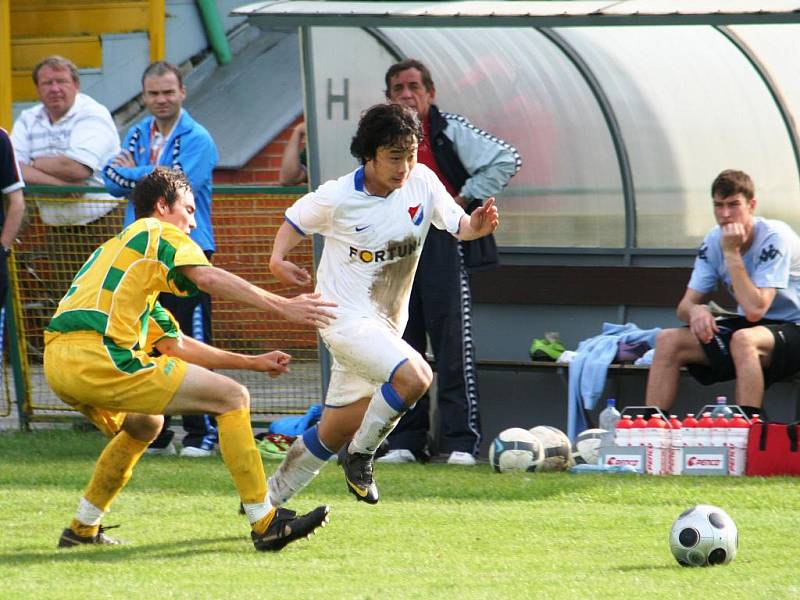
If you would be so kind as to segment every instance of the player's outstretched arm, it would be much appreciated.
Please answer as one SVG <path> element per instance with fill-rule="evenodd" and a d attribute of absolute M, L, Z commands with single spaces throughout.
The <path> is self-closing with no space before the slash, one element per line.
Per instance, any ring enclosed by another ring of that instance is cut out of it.
<path fill-rule="evenodd" d="M 327 309 L 338 305 L 321 298 L 320 294 L 304 294 L 291 298 L 285 298 L 253 285 L 237 275 L 213 266 L 180 267 L 183 274 L 191 280 L 200 289 L 215 297 L 234 301 L 260 309 L 276 312 L 290 322 L 324 328 L 336 316 Z"/>
<path fill-rule="evenodd" d="M 190 363 L 210 369 L 231 369 L 248 370 L 267 373 L 270 377 L 274 378 L 289 371 L 288 367 L 291 361 L 290 355 L 280 351 L 274 351 L 252 356 L 223 350 L 187 336 L 181 336 L 177 338 L 164 338 L 154 345 L 163 354 L 180 358 Z"/>
<path fill-rule="evenodd" d="M 499 217 L 497 209 L 495 205 L 495 200 L 492 196 L 481 206 L 475 209 L 471 215 L 464 215 L 461 220 L 458 239 L 466 241 L 476 239 L 493 233 L 499 225 Z"/>
<path fill-rule="evenodd" d="M 286 258 L 289 253 L 305 238 L 288 223 L 284 222 L 279 229 L 275 237 L 269 264 L 270 271 L 280 282 L 287 285 L 302 286 L 310 285 L 313 281 L 308 271 L 297 266 Z"/>

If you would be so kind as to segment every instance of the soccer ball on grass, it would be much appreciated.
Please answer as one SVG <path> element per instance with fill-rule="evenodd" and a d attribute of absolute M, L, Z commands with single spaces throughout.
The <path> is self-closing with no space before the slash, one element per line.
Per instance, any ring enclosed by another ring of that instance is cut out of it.
<path fill-rule="evenodd" d="M 583 431 L 577 436 L 572 448 L 573 457 L 576 464 L 597 464 L 599 457 L 599 453 L 602 436 L 606 433 L 606 429 L 594 428 Z"/>
<path fill-rule="evenodd" d="M 557 428 L 549 426 L 536 426 L 529 430 L 539 441 L 542 447 L 542 456 L 535 470 L 540 472 L 551 471 L 562 471 L 567 469 L 575 464 L 572 454 L 570 440 L 562 431 Z"/>
<path fill-rule="evenodd" d="M 727 513 L 720 508 L 710 505 L 698 505 L 684 511 L 674 522 L 670 533 L 669 544 L 673 555 L 681 566 L 708 566 L 728 564 L 735 558 L 738 545 L 738 535 L 736 525 Z"/>
<path fill-rule="evenodd" d="M 501 431 L 494 440 L 489 449 L 489 460 L 495 472 L 504 472 L 535 471 L 543 456 L 543 447 L 537 438 L 527 430 L 515 427 Z"/>

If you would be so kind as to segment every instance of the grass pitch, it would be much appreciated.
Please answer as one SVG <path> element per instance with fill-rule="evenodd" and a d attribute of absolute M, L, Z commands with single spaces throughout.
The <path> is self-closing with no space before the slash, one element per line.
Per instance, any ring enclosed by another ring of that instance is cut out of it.
<path fill-rule="evenodd" d="M 129 543 L 123 547 L 55 550 L 59 535 L 71 517 L 105 439 L 94 433 L 50 431 L 28 434 L 0 433 L 0 598 L 188 598 L 195 599 L 318 598 L 327 599 L 458 598 L 678 598 L 800 598 L 800 480 L 789 478 L 650 477 L 625 475 L 495 474 L 485 465 L 470 468 L 441 465 L 376 465 L 381 501 L 376 507 L 357 502 L 347 493 L 340 469 L 332 463 L 290 506 L 302 512 L 324 502 L 332 506 L 331 523 L 310 540 L 297 542 L 276 555 L 256 553 L 250 543 L 247 521 L 237 513 L 238 500 L 222 460 L 144 456 L 104 523 L 123 525 L 110 533 Z M 737 522 L 740 536 L 739 554 L 731 565 L 707 569 L 680 568 L 671 556 L 667 542 L 671 522 L 684 509 L 696 503 L 718 504 Z M 268 474 L 277 465 L 266 463 Z"/>

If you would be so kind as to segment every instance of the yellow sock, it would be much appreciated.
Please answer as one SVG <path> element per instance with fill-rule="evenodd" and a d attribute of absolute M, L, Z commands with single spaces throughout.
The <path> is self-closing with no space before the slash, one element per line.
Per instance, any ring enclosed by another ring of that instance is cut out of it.
<path fill-rule="evenodd" d="M 217 416 L 220 453 L 232 476 L 242 502 L 246 504 L 264 503 L 267 495 L 267 486 L 265 474 L 261 457 L 256 447 L 251 426 L 249 409 L 236 409 Z"/>
<path fill-rule="evenodd" d="M 70 524 L 70 529 L 75 533 L 80 536 L 85 537 L 94 537 L 98 533 L 99 529 L 99 525 L 87 525 L 82 523 L 76 519 L 73 519 Z"/>
<path fill-rule="evenodd" d="M 260 535 L 265 533 L 267 529 L 275 516 L 277 509 L 273 507 L 267 514 L 256 522 L 252 524 L 252 528 L 255 533 Z"/>
<path fill-rule="evenodd" d="M 126 484 L 131 477 L 133 468 L 150 443 L 137 440 L 129 435 L 124 431 L 120 431 L 107 445 L 101 454 L 96 464 L 92 478 L 85 492 L 84 496 L 89 503 L 106 512 L 113 500 Z"/>

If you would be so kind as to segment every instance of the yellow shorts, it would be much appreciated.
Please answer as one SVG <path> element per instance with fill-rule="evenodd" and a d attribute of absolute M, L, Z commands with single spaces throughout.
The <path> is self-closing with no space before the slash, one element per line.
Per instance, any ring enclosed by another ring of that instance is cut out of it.
<path fill-rule="evenodd" d="M 177 358 L 166 356 L 152 357 L 143 352 L 127 352 L 106 346 L 100 334 L 89 332 L 75 332 L 50 336 L 46 344 L 44 356 L 44 372 L 49 385 L 62 401 L 84 414 L 107 435 L 113 435 L 118 432 L 127 413 L 162 414 L 184 379 L 187 369 L 187 363 Z"/>

